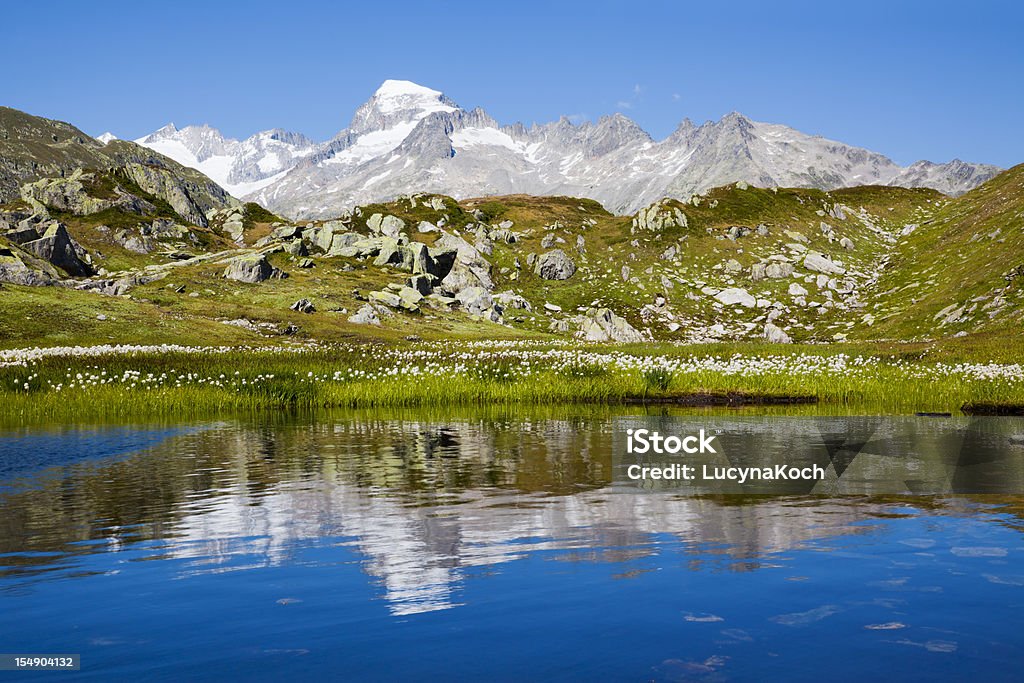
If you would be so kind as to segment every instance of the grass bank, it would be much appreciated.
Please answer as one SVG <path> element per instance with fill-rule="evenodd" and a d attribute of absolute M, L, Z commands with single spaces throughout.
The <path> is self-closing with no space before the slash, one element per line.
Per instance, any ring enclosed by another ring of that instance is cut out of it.
<path fill-rule="evenodd" d="M 741 350 L 706 347 L 616 347 L 530 342 L 470 342 L 441 344 L 298 346 L 259 349 L 158 347 L 150 348 L 65 349 L 55 352 L 16 352 L 0 357 L 0 419 L 7 425 L 37 422 L 149 417 L 191 417 L 264 410 L 472 405 L 477 404 L 664 403 L 699 404 L 704 396 L 730 397 L 733 402 L 776 402 L 797 397 L 827 406 L 861 406 L 878 412 L 957 411 L 966 403 L 1024 404 L 1024 370 L 1018 364 L 939 361 L 821 347 L 753 347 Z"/>

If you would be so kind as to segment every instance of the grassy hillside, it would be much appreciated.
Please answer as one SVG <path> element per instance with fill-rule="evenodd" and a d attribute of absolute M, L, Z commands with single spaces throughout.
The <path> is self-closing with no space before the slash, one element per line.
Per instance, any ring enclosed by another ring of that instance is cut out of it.
<path fill-rule="evenodd" d="M 935 338 L 965 333 L 1016 336 L 1021 333 L 1024 320 L 1024 216 L 1024 165 L 1018 165 L 958 199 L 950 201 L 915 224 L 915 228 L 899 242 L 890 266 L 879 282 L 875 295 L 879 321 L 876 333 L 893 338 Z"/>

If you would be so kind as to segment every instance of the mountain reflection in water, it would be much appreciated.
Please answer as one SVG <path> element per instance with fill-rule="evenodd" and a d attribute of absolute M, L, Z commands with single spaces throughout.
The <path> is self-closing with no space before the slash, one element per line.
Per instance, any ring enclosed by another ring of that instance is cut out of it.
<path fill-rule="evenodd" d="M 1024 580 L 998 565 L 1021 554 L 1015 501 L 962 497 L 904 498 L 800 496 L 692 497 L 672 493 L 624 494 L 611 484 L 612 415 L 597 410 L 587 414 L 550 412 L 528 417 L 407 414 L 341 414 L 269 421 L 229 421 L 170 431 L 165 426 L 118 429 L 145 448 L 127 456 L 92 458 L 69 457 L 62 466 L 45 459 L 35 471 L 8 467 L 15 474 L 0 482 L 0 605 L 14 595 L 26 600 L 54 582 L 88 581 L 91 576 L 131 571 L 134 562 L 163 563 L 167 580 L 198 580 L 227 573 L 286 567 L 301 572 L 358 564 L 393 619 L 468 605 L 467 586 L 485 581 L 535 557 L 578 565 L 609 564 L 607 592 L 658 571 L 710 572 L 731 575 L 783 568 L 793 585 L 806 578 L 793 553 L 840 553 L 853 564 L 871 553 L 871 544 L 850 546 L 844 539 L 877 538 L 919 558 L 934 552 L 936 542 L 919 531 L 894 536 L 893 519 L 980 520 L 1011 536 L 997 544 L 978 536 L 948 539 L 950 561 L 983 560 L 997 563 L 986 569 L 989 586 L 1018 589 Z M 850 608 L 822 595 L 817 606 L 770 615 L 776 627 L 809 624 Z M 717 660 L 676 662 L 667 657 L 650 675 L 667 678 L 719 671 Z M 722 619 L 716 612 L 684 613 L 681 623 L 706 624 Z M 898 578 L 879 578 L 874 593 L 899 589 Z M 903 618 L 879 619 L 876 630 L 896 629 Z M 726 637 L 742 640 L 743 629 L 725 628 Z M 284 585 L 278 605 L 293 601 Z M 14 624 L 0 619 L 0 632 Z M 0 458 L 16 458 L 9 447 Z"/>

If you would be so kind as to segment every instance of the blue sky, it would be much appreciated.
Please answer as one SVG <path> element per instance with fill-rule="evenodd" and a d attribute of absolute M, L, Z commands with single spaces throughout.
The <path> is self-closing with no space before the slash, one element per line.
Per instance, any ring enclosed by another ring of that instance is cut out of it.
<path fill-rule="evenodd" d="M 736 110 L 754 119 L 781 123 L 884 153 L 904 164 L 923 157 L 942 162 L 954 157 L 1009 166 L 1024 161 L 1024 34 L 1024 9 L 1011 2 L 700 2 L 485 2 L 237 2 L 36 2 L 7 3 L 0 57 L 6 66 L 0 86 L 0 104 L 71 122 L 94 135 L 109 129 L 121 137 L 138 137 L 168 123 L 208 123 L 237 138 L 271 127 L 285 127 L 322 141 L 346 126 L 354 110 L 387 78 L 409 79 L 445 92 L 463 107 L 481 106 L 502 123 L 550 121 L 562 115 L 591 119 L 620 110 L 658 138 L 668 135 L 685 116 L 699 123 Z"/>

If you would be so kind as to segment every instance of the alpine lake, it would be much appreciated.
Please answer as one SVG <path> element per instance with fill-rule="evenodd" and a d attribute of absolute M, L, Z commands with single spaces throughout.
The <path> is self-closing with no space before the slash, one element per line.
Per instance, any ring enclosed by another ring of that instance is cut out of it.
<path fill-rule="evenodd" d="M 837 453 L 812 406 L 704 410 L 634 405 L 270 412 L 179 423 L 109 423 L 8 428 L 0 434 L 0 639 L 6 652 L 81 654 L 81 670 L 57 675 L 74 680 L 261 680 L 333 678 L 352 680 L 617 680 L 630 681 L 1019 679 L 1024 653 L 1024 499 L 1023 448 L 1024 418 L 996 418 L 984 429 L 1011 454 L 1001 473 L 1010 490 L 872 492 L 873 468 L 844 462 L 852 488 L 758 489 L 751 493 L 696 494 L 680 489 L 641 491 L 616 478 L 614 452 L 622 425 L 654 420 L 770 433 L 768 460 L 805 448 Z M 874 417 L 862 442 L 882 439 L 890 461 L 918 443 L 918 479 L 929 480 L 929 457 L 942 462 L 965 448 L 961 418 Z M 834 433 L 863 431 L 863 415 L 830 415 Z"/>

